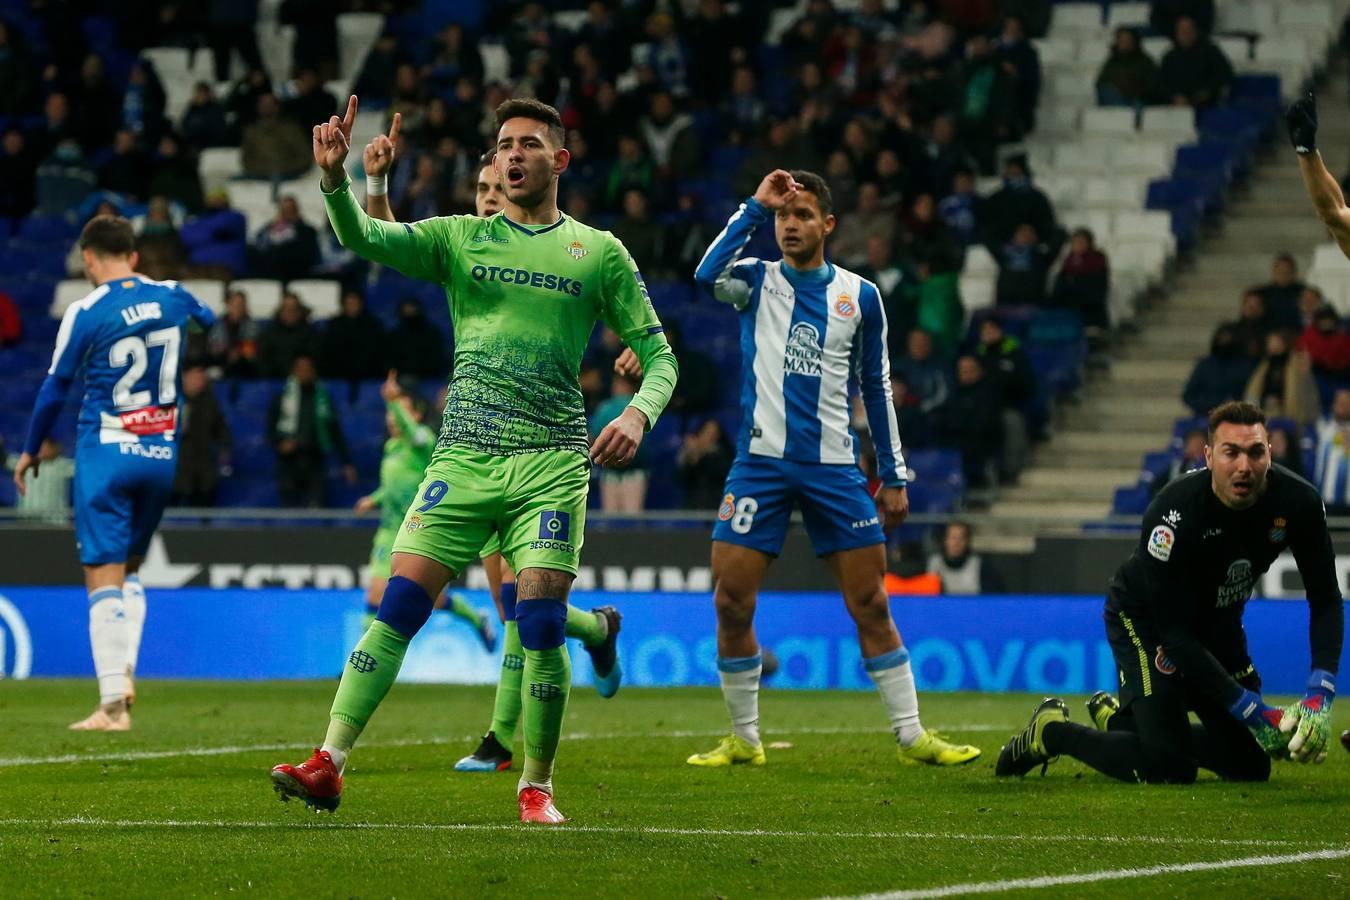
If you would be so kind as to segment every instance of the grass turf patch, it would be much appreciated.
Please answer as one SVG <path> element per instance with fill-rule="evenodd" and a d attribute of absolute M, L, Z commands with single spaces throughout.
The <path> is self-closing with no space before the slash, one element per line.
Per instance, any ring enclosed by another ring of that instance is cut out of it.
<path fill-rule="evenodd" d="M 727 728 L 720 695 L 711 689 L 625 690 L 609 702 L 582 688 L 573 694 L 554 784 L 569 825 L 553 829 L 520 827 L 515 812 L 516 773 L 455 774 L 452 763 L 471 750 L 491 715 L 490 689 L 399 684 L 378 713 L 350 759 L 342 808 L 332 817 L 277 802 L 266 775 L 273 763 L 301 761 L 323 732 L 335 683 L 140 682 L 133 732 L 107 735 L 66 732 L 94 703 L 86 681 L 0 682 L 0 896 L 190 896 L 253 892 L 261 896 L 353 897 L 492 896 L 535 891 L 559 896 L 798 897 L 854 894 L 1350 848 L 1350 757 L 1337 746 L 1325 766 L 1277 765 L 1270 784 L 1226 784 L 1208 776 L 1188 787 L 1148 787 L 1116 783 L 1068 759 L 1051 766 L 1048 776 L 996 781 L 991 771 L 998 748 L 1026 719 L 1038 698 L 1026 695 L 928 694 L 921 698 L 925 724 L 985 749 L 980 761 L 957 770 L 898 766 L 880 702 L 873 693 L 766 691 L 761 704 L 766 742 L 789 741 L 791 748 L 770 749 L 767 767 L 704 771 L 683 765 L 686 755 L 710 748 Z M 1064 896 L 1207 895 L 1226 889 L 1244 896 L 1332 895 L 1350 892 L 1350 860 L 1343 858 L 1035 888 Z M 1087 722 L 1080 698 L 1070 698 L 1075 721 Z"/>

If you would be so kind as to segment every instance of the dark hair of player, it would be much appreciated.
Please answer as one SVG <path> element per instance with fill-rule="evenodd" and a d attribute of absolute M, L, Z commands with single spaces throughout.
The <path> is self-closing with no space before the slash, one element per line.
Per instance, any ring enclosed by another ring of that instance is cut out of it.
<path fill-rule="evenodd" d="M 824 178 L 813 172 L 802 170 L 794 170 L 789 173 L 795 181 L 802 185 L 805 190 L 810 192 L 816 196 L 822 217 L 828 216 L 833 213 L 833 204 L 831 192 Z"/>
<path fill-rule="evenodd" d="M 1257 405 L 1249 401 L 1238 401 L 1234 400 L 1223 403 L 1211 410 L 1208 417 L 1208 441 L 1212 446 L 1217 428 L 1222 424 L 1253 425 L 1266 425 L 1266 413 Z"/>
<path fill-rule="evenodd" d="M 518 98 L 505 101 L 496 108 L 496 122 L 499 129 L 508 120 L 514 118 L 526 118 L 541 122 L 548 126 L 548 138 L 555 148 L 562 148 L 565 141 L 565 131 L 561 117 L 557 109 L 540 101 L 529 98 Z"/>
<path fill-rule="evenodd" d="M 80 250 L 88 250 L 100 257 L 121 257 L 130 256 L 135 250 L 135 237 L 133 229 L 129 221 L 121 216 L 99 215 L 93 218 L 84 226 L 79 239 Z"/>
<path fill-rule="evenodd" d="M 480 173 L 483 168 L 492 166 L 496 151 L 490 150 L 481 154 L 478 163 L 478 170 Z"/>

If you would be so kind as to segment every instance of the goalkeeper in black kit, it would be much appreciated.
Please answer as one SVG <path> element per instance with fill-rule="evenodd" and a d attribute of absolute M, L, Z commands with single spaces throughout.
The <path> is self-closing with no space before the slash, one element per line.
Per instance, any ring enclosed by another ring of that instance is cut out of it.
<path fill-rule="evenodd" d="M 1323 761 L 1330 736 L 1330 714 L 1343 638 L 1343 610 L 1324 507 L 1314 486 L 1271 460 L 1263 412 L 1251 402 L 1227 402 L 1210 412 L 1205 468 L 1169 482 L 1147 509 L 1137 547 L 1109 583 L 1104 618 L 1120 680 L 1120 699 L 1100 691 L 1087 702 L 1093 728 L 1071 723 L 1064 701 L 1050 697 L 1037 708 L 1028 726 L 1000 750 L 996 775 L 1023 775 L 1066 754 L 1116 779 L 1154 783 L 1192 783 L 1200 767 L 1236 781 L 1268 781 L 1273 757 L 1307 762 Z M 1305 585 L 1310 613 L 1311 672 L 1303 700 L 1284 708 L 1269 707 L 1260 696 L 1261 683 L 1248 652 L 1241 616 L 1256 581 L 1285 549 L 1292 552 Z M 1195 712 L 1200 724 L 1190 723 L 1188 712 Z"/>

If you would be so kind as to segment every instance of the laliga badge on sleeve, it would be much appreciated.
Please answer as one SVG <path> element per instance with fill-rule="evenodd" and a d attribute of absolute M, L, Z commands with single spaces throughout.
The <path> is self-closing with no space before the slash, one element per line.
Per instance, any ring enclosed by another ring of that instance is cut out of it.
<path fill-rule="evenodd" d="M 1150 555 L 1161 561 L 1166 562 L 1170 557 L 1175 540 L 1175 535 L 1172 529 L 1165 525 L 1159 525 L 1153 529 L 1149 538 L 1147 548 Z"/>

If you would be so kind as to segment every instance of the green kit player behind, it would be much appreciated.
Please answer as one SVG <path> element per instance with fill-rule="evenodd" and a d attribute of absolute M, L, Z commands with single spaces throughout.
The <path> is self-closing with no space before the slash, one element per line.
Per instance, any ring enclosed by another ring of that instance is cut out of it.
<path fill-rule="evenodd" d="M 514 616 L 516 597 L 515 574 L 502 557 L 498 536 L 494 533 L 479 553 L 495 605 L 503 623 L 504 643 L 500 672 L 490 726 L 472 753 L 456 761 L 455 771 L 474 773 L 509 771 L 513 762 L 512 746 L 523 706 L 523 650 Z M 621 685 L 622 671 L 616 652 L 622 616 L 614 606 L 601 606 L 589 612 L 567 604 L 566 637 L 580 639 L 591 657 L 595 689 L 604 698 L 614 697 Z M 388 135 L 375 135 L 362 152 L 367 182 L 367 214 L 391 223 L 395 221 L 387 194 L 387 178 L 397 150 L 401 115 L 395 112 Z M 492 164 L 492 151 L 481 157 L 474 187 L 475 214 L 484 219 L 502 211 L 507 198 Z M 374 619 L 384 585 L 376 593 L 373 577 L 369 599 Z M 389 540 L 396 532 L 408 503 L 399 510 Z M 385 579 L 389 574 L 385 555 Z"/>
<path fill-rule="evenodd" d="M 397 676 L 409 642 L 426 621 L 441 589 L 475 560 L 492 533 L 499 536 L 503 557 L 517 574 L 516 626 L 523 653 L 524 763 L 516 791 L 520 821 L 553 824 L 565 821 L 554 805 L 552 776 L 571 680 L 565 637 L 568 593 L 579 566 L 591 465 L 627 465 L 672 393 L 678 369 L 636 266 L 618 239 L 558 212 L 557 183 L 569 164 L 560 114 L 535 100 L 510 100 L 498 107 L 494 167 L 506 191 L 506 209 L 486 219 L 470 216 L 438 217 L 414 223 L 390 223 L 369 217 L 355 201 L 344 167 L 358 100 L 352 96 L 345 116 L 314 127 L 313 145 L 330 222 L 342 244 L 366 259 L 444 286 L 456 331 L 455 362 L 438 446 L 392 546 L 391 575 L 376 618 L 344 666 L 323 745 L 304 764 L 275 766 L 271 780 L 283 798 L 296 797 L 324 810 L 338 807 L 347 755 Z M 579 380 L 579 364 L 597 319 L 609 325 L 639 358 L 646 377 L 627 409 L 589 442 Z"/>
<path fill-rule="evenodd" d="M 381 390 L 386 406 L 386 423 L 388 433 L 381 462 L 379 486 L 375 492 L 359 499 L 354 510 L 362 515 L 376 509 L 380 511 L 380 522 L 373 540 L 369 564 L 366 629 L 374 619 L 390 575 L 390 558 L 393 542 L 408 506 L 414 497 L 435 445 L 436 432 L 423 423 L 426 411 L 426 401 L 402 391 L 395 371 L 391 370 Z M 471 625 L 489 653 L 495 651 L 497 641 L 491 617 L 477 610 L 460 594 L 451 592 L 437 597 L 437 609 L 448 605 L 451 613 Z"/>

